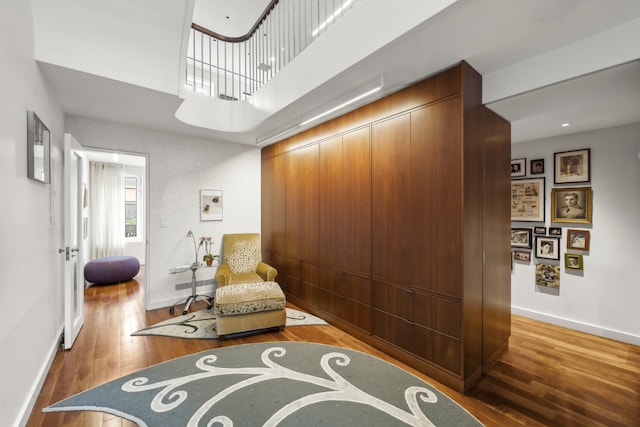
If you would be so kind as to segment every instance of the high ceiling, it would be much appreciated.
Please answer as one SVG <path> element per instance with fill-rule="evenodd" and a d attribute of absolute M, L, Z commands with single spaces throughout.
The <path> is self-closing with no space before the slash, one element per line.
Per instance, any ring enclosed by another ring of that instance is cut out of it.
<path fill-rule="evenodd" d="M 193 21 L 222 34 L 233 36 L 246 33 L 268 4 L 269 0 L 197 0 L 194 7 L 193 0 L 146 0 L 153 13 L 138 2 L 135 10 L 128 0 L 96 0 L 89 6 L 80 0 L 33 0 L 36 32 L 36 58 L 67 114 L 128 124 L 165 131 L 251 145 L 260 137 L 281 129 L 299 118 L 302 112 L 312 112 L 332 103 L 359 82 L 380 75 L 384 76 L 385 86 L 380 96 L 424 78 L 464 59 L 484 76 L 484 102 L 512 123 L 512 142 L 520 142 L 625 124 L 640 122 L 640 19 L 640 3 L 636 0 L 538 0 L 534 2 L 522 0 L 443 0 L 428 3 L 442 3 L 445 9 L 382 44 L 376 50 L 272 114 L 255 128 L 245 132 L 226 132 L 187 125 L 174 118 L 180 103 L 177 49 L 185 22 L 175 17 L 180 7 L 193 12 Z M 337 54 L 345 54 L 364 41 L 401 23 L 413 12 L 425 7 L 424 0 L 397 0 L 392 11 L 384 0 L 363 0 L 350 12 L 352 23 L 369 11 L 379 9 L 338 44 L 332 47 Z M 78 23 L 87 19 L 98 35 L 88 35 L 109 48 L 93 59 L 85 50 L 83 56 L 74 52 L 82 46 L 77 41 Z M 152 48 L 134 51 L 126 60 L 120 59 L 135 41 L 164 31 Z M 315 68 L 321 70 L 334 58 L 325 56 L 312 58 Z M 124 14 L 132 15 L 133 36 L 127 38 L 128 24 L 116 20 Z M 98 62 L 104 57 L 111 58 L 107 64 Z M 154 72 L 141 68 L 149 63 Z M 96 13 L 96 3 L 102 13 Z"/>

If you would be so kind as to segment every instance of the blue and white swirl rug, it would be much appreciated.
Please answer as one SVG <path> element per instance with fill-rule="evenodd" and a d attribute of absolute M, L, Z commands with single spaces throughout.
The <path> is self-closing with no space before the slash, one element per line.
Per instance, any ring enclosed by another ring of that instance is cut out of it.
<path fill-rule="evenodd" d="M 389 363 L 361 352 L 327 345 L 295 342 L 271 342 L 224 347 L 178 358 L 137 372 L 76 395 L 45 408 L 44 412 L 84 410 L 100 411 L 120 416 L 143 426 L 285 426 L 290 427 L 309 426 L 457 426 L 483 426 L 478 420 L 434 387 L 413 375 Z"/>

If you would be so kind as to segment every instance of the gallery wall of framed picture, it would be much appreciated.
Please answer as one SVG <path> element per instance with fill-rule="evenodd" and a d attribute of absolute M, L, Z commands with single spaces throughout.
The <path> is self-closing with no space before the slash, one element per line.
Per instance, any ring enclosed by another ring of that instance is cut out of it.
<path fill-rule="evenodd" d="M 560 287 L 560 263 L 564 262 L 565 273 L 584 271 L 585 258 L 590 250 L 590 233 L 588 229 L 562 228 L 575 226 L 590 228 L 593 224 L 594 201 L 591 180 L 592 161 L 590 148 L 575 150 L 554 152 L 553 157 L 553 185 L 549 190 L 550 203 L 546 203 L 545 158 L 519 158 L 511 160 L 511 217 L 512 225 L 511 234 L 512 262 L 529 264 L 534 257 L 536 265 L 535 285 L 556 288 Z M 561 244 L 562 235 L 566 235 L 566 250 L 563 255 Z M 547 205 L 549 209 L 549 227 L 547 223 Z M 531 223 L 531 227 L 523 226 L 519 223 Z"/>

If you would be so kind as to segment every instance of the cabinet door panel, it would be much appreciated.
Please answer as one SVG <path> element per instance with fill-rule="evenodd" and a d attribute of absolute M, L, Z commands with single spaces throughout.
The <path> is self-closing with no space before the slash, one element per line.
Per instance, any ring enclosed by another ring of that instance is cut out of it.
<path fill-rule="evenodd" d="M 457 97 L 411 112 L 411 207 L 409 213 L 412 240 L 411 251 L 411 282 L 412 286 L 456 297 L 461 296 L 462 246 L 462 169 L 461 118 L 460 101 Z"/>
<path fill-rule="evenodd" d="M 372 240 L 373 276 L 406 285 L 410 282 L 410 266 L 411 234 L 410 223 L 407 218 L 411 209 L 410 192 L 410 114 L 406 114 L 373 125 L 373 167 L 372 174 L 373 182 L 372 207 L 373 219 L 372 228 L 375 233 Z"/>
<path fill-rule="evenodd" d="M 318 247 L 318 163 L 319 159 L 317 143 L 306 147 L 286 153 L 286 180 L 287 186 L 286 209 L 286 253 L 302 260 L 316 260 Z"/>
<path fill-rule="evenodd" d="M 263 159 L 261 172 L 262 180 L 262 233 L 261 240 L 263 248 L 271 250 L 275 252 L 284 253 L 285 241 L 284 243 L 285 225 L 285 199 L 286 195 L 285 188 L 285 155 L 280 155 L 274 157 Z"/>
<path fill-rule="evenodd" d="M 412 302 L 412 292 L 408 289 L 399 287 L 379 282 L 373 281 L 373 303 L 375 308 L 381 310 L 398 317 L 409 319 Z"/>
<path fill-rule="evenodd" d="M 412 350 L 416 355 L 450 371 L 459 376 L 461 372 L 461 346 L 460 341 L 425 328 L 418 325 L 414 325 L 413 333 L 414 339 Z"/>
<path fill-rule="evenodd" d="M 376 309 L 373 309 L 373 334 L 377 337 L 401 348 L 411 351 L 415 338 L 412 333 L 413 325 L 405 320 L 391 315 Z"/>
<path fill-rule="evenodd" d="M 348 211 L 343 213 L 343 170 L 342 137 L 337 137 L 320 143 L 319 148 L 320 152 L 319 167 L 320 178 L 319 193 L 319 250 L 318 259 L 320 264 L 337 268 L 342 268 L 343 237 L 343 215 L 349 215 Z"/>
<path fill-rule="evenodd" d="M 343 190 L 343 223 L 342 238 L 343 270 L 367 275 L 371 275 L 371 164 L 370 127 L 366 127 L 343 135 L 343 174 L 342 178 Z"/>
<path fill-rule="evenodd" d="M 462 320 L 461 313 L 461 303 L 450 301 L 424 294 L 416 291 L 411 301 L 411 319 L 418 324 L 438 332 L 457 338 L 461 338 L 461 324 Z"/>

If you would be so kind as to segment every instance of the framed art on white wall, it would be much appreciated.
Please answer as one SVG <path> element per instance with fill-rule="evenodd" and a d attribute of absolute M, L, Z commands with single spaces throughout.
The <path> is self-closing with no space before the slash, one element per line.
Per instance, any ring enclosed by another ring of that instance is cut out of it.
<path fill-rule="evenodd" d="M 200 221 L 221 221 L 223 218 L 223 197 L 222 190 L 208 190 L 202 189 L 200 192 Z"/>

